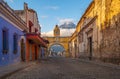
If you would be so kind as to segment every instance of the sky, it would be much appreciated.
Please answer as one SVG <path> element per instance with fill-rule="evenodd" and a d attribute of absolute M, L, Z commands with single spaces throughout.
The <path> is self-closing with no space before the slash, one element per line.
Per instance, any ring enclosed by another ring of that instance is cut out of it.
<path fill-rule="evenodd" d="M 7 2 L 10 7 L 15 10 L 23 10 L 24 5 L 23 7 L 23 5 L 25 1 L 28 5 L 28 7 L 33 9 L 37 12 L 40 26 L 41 26 L 41 32 L 43 33 L 47 33 L 51 32 L 54 28 L 56 24 L 60 25 L 64 23 L 65 22 L 75 22 L 73 23 L 77 24 L 83 14 L 88 6 L 92 0 L 5 0 L 5 2 Z"/>

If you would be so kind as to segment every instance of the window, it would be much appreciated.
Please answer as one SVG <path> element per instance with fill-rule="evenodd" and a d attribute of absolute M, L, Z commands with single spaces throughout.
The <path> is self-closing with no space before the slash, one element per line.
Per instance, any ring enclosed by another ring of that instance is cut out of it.
<path fill-rule="evenodd" d="M 31 32 L 32 28 L 33 27 L 29 26 L 29 32 Z"/>
<path fill-rule="evenodd" d="M 6 28 L 2 30 L 2 36 L 3 40 L 1 41 L 3 41 L 2 46 L 3 44 L 3 54 L 6 54 L 8 51 L 8 45 L 9 47 L 8 42 L 8 30 Z"/>
<path fill-rule="evenodd" d="M 35 33 L 39 32 L 38 31 L 37 27 L 36 29 L 35 27 Z"/>
<path fill-rule="evenodd" d="M 17 35 L 16 32 L 13 36 L 13 51 L 15 55 L 17 52 L 17 45 L 18 47 L 17 40 Z"/>
<path fill-rule="evenodd" d="M 29 32 L 32 32 L 32 28 L 33 24 L 30 20 L 29 22 Z"/>

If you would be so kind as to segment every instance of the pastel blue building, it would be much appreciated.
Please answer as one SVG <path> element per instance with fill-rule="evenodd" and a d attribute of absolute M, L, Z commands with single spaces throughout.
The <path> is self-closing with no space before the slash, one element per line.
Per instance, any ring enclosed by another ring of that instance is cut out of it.
<path fill-rule="evenodd" d="M 16 16 L 14 12 L 5 2 L 1 1 L 0 2 L 0 6 L 1 4 L 0 9 L 0 66 L 4 66 L 6 65 L 18 63 L 24 60 L 25 60 L 25 38 L 24 34 L 26 34 L 23 32 L 27 31 L 27 28 L 25 22 L 22 20 L 17 16 Z"/>

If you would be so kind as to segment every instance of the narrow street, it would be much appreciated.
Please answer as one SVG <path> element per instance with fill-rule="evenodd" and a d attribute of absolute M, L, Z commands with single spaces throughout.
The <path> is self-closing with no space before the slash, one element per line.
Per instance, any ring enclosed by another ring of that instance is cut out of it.
<path fill-rule="evenodd" d="M 120 79 L 120 6 L 120 0 L 34 0 L 36 1 L 30 0 L 0 0 L 0 79 Z"/>
<path fill-rule="evenodd" d="M 53 57 L 45 59 L 44 59 L 37 62 L 36 63 L 36 64 L 32 66 L 18 72 L 14 74 L 13 74 L 7 78 L 5 79 L 120 79 L 120 71 L 119 69 L 115 69 L 108 67 L 106 67 L 90 63 L 89 63 L 79 60 L 67 58 L 57 57 L 55 57 L 51 58 Z"/>

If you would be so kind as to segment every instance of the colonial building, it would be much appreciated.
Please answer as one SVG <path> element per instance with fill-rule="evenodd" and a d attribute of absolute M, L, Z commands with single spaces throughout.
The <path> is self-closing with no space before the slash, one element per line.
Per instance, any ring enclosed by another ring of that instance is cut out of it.
<path fill-rule="evenodd" d="M 75 31 L 72 35 L 69 40 L 69 44 L 67 45 L 69 45 L 69 49 L 70 57 L 76 58 L 78 55 L 77 40 L 77 32 Z"/>
<path fill-rule="evenodd" d="M 37 14 L 35 10 L 28 8 L 28 6 L 25 2 L 24 4 L 24 10 L 15 10 L 15 12 L 20 18 L 24 20 L 29 30 L 29 31 L 26 35 L 26 61 L 35 60 L 36 60 L 41 57 L 41 50 L 42 52 L 41 47 L 46 47 L 46 43 L 44 41 L 40 36 L 41 34 L 40 30 L 41 30 L 38 20 Z"/>
<path fill-rule="evenodd" d="M 120 23 L 119 25 L 120 19 L 120 6 L 119 8 L 120 1 L 118 0 L 93 0 L 90 4 L 81 18 L 77 25 L 76 30 L 75 32 L 77 33 L 76 38 L 77 39 L 78 37 L 78 41 L 77 42 L 79 50 L 78 49 L 79 57 L 82 58 L 86 58 L 91 60 L 92 59 L 99 59 L 104 61 L 116 63 L 120 63 L 120 35 L 119 37 L 120 31 Z M 73 38 L 73 37 L 75 33 L 74 33 L 71 38 Z M 73 40 L 69 41 L 72 42 Z"/>
<path fill-rule="evenodd" d="M 96 24 L 98 22 L 96 20 L 97 16 L 98 15 L 94 14 L 94 5 L 95 7 L 94 2 L 92 2 L 87 9 L 79 22 L 81 22 L 80 25 L 81 23 L 80 30 L 80 31 L 78 35 L 79 41 L 79 49 L 80 57 L 86 57 L 90 59 L 94 58 L 92 57 L 97 57 L 98 53 L 97 56 L 95 52 L 97 52 L 98 46 L 98 41 L 99 43 L 98 37 L 100 37 L 98 30 L 99 29 Z"/>
<path fill-rule="evenodd" d="M 25 44 L 25 39 L 24 34 L 26 33 L 23 33 L 28 31 L 28 28 L 26 27 L 26 23 L 14 13 L 14 11 L 2 0 L 0 0 L 0 66 L 2 66 L 10 64 L 14 64 L 20 62 L 20 61 L 25 59 L 25 50 L 23 51 L 21 50 L 25 48 L 23 44 Z"/>

